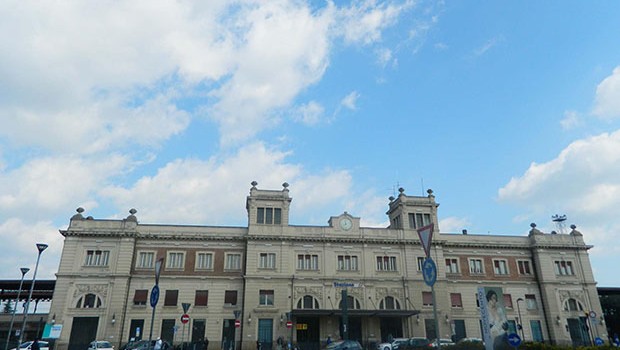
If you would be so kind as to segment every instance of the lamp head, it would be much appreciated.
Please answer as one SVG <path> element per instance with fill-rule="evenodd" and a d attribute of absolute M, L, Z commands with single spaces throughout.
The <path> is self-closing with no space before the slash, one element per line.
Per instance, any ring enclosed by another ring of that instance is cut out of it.
<path fill-rule="evenodd" d="M 22 278 L 28 271 L 29 273 L 30 268 L 25 267 L 21 267 L 23 268 L 20 268 L 21 274 L 22 272 Z"/>
<path fill-rule="evenodd" d="M 46 249 L 48 248 L 48 245 L 44 243 L 37 243 L 36 246 L 39 252 L 40 253 L 41 253 Z"/>

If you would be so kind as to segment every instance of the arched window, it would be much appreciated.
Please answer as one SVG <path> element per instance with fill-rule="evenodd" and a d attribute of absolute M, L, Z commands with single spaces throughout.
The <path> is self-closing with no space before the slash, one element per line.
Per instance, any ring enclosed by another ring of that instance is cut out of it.
<path fill-rule="evenodd" d="M 395 297 L 388 296 L 386 297 L 380 301 L 379 308 L 382 309 L 394 310 L 395 309 L 401 309 L 399 301 L 394 298 Z"/>
<path fill-rule="evenodd" d="M 102 303 L 102 302 L 101 298 L 91 293 L 89 293 L 79 298 L 76 304 L 76 308 L 97 308 L 101 307 Z"/>
<path fill-rule="evenodd" d="M 347 308 L 350 309 L 361 309 L 361 305 L 359 301 L 360 300 L 358 300 L 351 296 L 347 296 Z M 339 309 L 342 309 L 342 299 L 339 304 Z"/>
<path fill-rule="evenodd" d="M 306 295 L 298 301 L 297 305 L 297 309 L 319 309 L 319 304 L 317 299 L 310 295 Z"/>
<path fill-rule="evenodd" d="M 564 306 L 564 310 L 567 311 L 584 311 L 583 305 L 580 302 L 573 298 L 570 298 L 565 301 Z"/>

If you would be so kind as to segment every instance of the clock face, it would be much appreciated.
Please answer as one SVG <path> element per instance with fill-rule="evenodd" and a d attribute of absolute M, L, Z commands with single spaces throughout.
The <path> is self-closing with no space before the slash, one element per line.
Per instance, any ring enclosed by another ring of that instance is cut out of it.
<path fill-rule="evenodd" d="M 351 220 L 347 218 L 344 218 L 339 221 L 340 227 L 344 230 L 350 230 L 352 227 L 352 222 Z"/>

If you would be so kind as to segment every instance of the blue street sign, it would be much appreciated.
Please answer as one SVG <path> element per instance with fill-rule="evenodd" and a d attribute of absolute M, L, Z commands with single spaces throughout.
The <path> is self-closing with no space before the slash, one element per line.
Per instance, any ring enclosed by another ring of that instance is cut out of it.
<path fill-rule="evenodd" d="M 599 337 L 596 337 L 595 340 L 595 344 L 598 346 L 605 344 L 604 343 L 603 339 Z"/>
<path fill-rule="evenodd" d="M 424 280 L 427 285 L 432 287 L 435 283 L 437 278 L 437 271 L 436 266 L 434 262 L 431 258 L 426 258 L 423 263 L 422 268 L 423 276 Z"/>
<path fill-rule="evenodd" d="M 512 333 L 508 335 L 508 343 L 514 347 L 518 347 L 521 343 L 521 338 L 516 333 Z"/>
<path fill-rule="evenodd" d="M 160 291 L 158 285 L 154 285 L 154 286 L 151 291 L 150 300 L 150 304 L 153 308 L 157 305 L 159 297 Z"/>

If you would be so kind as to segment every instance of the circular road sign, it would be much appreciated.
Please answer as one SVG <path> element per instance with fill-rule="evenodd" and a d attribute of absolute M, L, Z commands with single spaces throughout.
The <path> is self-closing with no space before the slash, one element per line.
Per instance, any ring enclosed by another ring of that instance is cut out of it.
<path fill-rule="evenodd" d="M 597 317 L 597 313 L 596 312 L 592 310 L 592 311 L 589 312 L 589 317 L 591 318 L 595 318 Z"/>
<path fill-rule="evenodd" d="M 150 304 L 154 309 L 158 302 L 160 291 L 158 285 L 154 285 L 154 286 L 151 291 L 150 300 Z"/>
<path fill-rule="evenodd" d="M 236 328 L 240 328 L 241 324 L 241 321 L 237 319 L 235 321 L 235 326 Z"/>
<path fill-rule="evenodd" d="M 431 258 L 426 258 L 423 263 L 422 267 L 423 275 L 424 280 L 427 285 L 432 287 L 435 283 L 437 278 L 437 271 L 436 266 L 434 262 Z"/>
<path fill-rule="evenodd" d="M 521 343 L 521 338 L 516 333 L 512 333 L 508 335 L 508 343 L 514 347 L 518 347 Z"/>
<path fill-rule="evenodd" d="M 190 318 L 188 314 L 183 314 L 181 317 L 181 321 L 183 324 L 187 324 L 188 323 Z"/>
<path fill-rule="evenodd" d="M 598 346 L 605 344 L 604 343 L 603 339 L 599 337 L 596 337 L 595 340 L 595 344 Z"/>
<path fill-rule="evenodd" d="M 292 326 L 292 320 L 291 322 L 290 320 L 286 322 L 286 326 L 287 328 L 291 328 Z"/>

